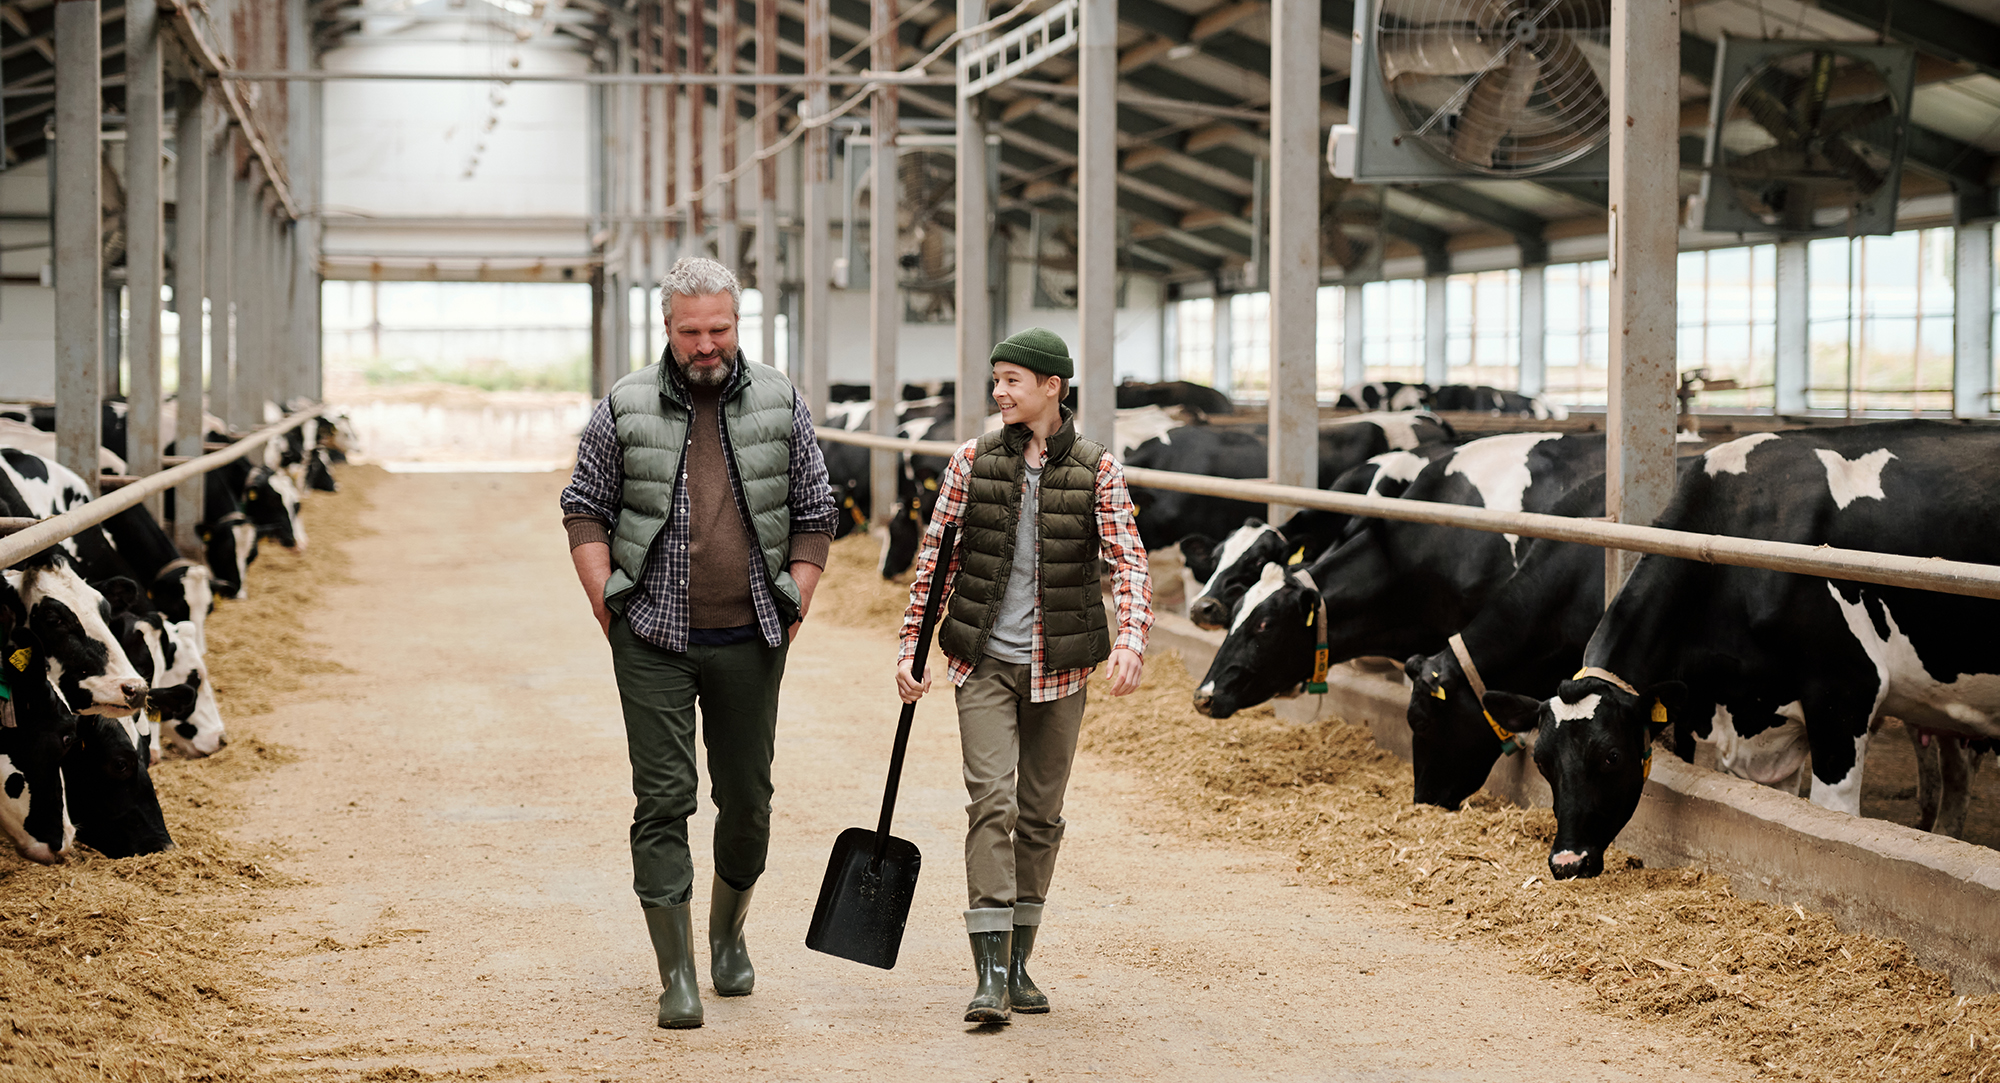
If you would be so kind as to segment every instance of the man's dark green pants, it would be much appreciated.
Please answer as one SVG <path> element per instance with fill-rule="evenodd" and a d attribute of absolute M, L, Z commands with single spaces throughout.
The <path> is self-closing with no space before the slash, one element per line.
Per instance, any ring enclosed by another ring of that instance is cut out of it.
<path fill-rule="evenodd" d="M 713 844 L 715 873 L 736 890 L 748 890 L 764 872 L 768 847 L 777 707 L 787 648 L 771 648 L 761 641 L 725 646 L 691 646 L 684 654 L 668 651 L 636 637 L 623 617 L 615 617 L 610 629 L 613 664 L 622 702 L 636 799 L 631 834 L 635 890 L 644 908 L 675 907 L 690 900 L 693 878 L 686 821 L 697 810 L 696 709 L 699 704 L 713 800 L 717 813 Z"/>

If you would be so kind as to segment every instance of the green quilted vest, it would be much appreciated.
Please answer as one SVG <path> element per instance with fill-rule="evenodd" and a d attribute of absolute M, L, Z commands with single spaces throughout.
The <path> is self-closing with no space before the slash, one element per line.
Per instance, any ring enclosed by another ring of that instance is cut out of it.
<path fill-rule="evenodd" d="M 1100 545 L 1095 514 L 1097 468 L 1105 447 L 1077 436 L 1071 411 L 1063 410 L 1064 425 L 1049 438 L 1041 488 L 1038 527 L 1040 543 L 1039 605 L 1048 670 L 1068 670 L 1092 667 L 1109 656 L 1111 641 L 1103 603 L 1098 560 Z M 983 657 L 1012 569 L 1026 465 L 1025 450 L 1030 434 L 1024 425 L 1012 425 L 981 436 L 973 454 L 967 506 L 958 544 L 964 558 L 938 635 L 944 650 L 955 658 L 974 662 Z"/>
<path fill-rule="evenodd" d="M 691 440 L 688 430 L 691 408 L 665 365 L 656 363 L 619 379 L 609 393 L 624 470 L 621 507 L 611 541 L 613 570 L 605 588 L 605 601 L 615 611 L 622 612 L 624 597 L 638 584 L 651 548 L 670 517 L 684 453 Z M 739 508 L 746 512 L 782 616 L 788 623 L 800 610 L 800 592 L 787 569 L 790 540 L 789 478 L 795 390 L 783 374 L 769 366 L 741 361 L 721 397 L 721 407 L 739 478 Z"/>

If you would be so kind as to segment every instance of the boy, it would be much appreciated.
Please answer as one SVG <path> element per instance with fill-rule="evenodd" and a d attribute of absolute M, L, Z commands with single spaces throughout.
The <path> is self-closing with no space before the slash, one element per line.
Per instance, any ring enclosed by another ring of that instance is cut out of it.
<path fill-rule="evenodd" d="M 1061 813 L 1091 672 L 1108 659 L 1112 695 L 1123 696 L 1138 687 L 1151 615 L 1147 560 L 1120 465 L 1104 446 L 1077 436 L 1073 414 L 1061 404 L 1075 367 L 1060 336 L 1036 327 L 1001 342 L 992 353 L 993 397 L 1005 425 L 961 446 L 949 462 L 919 558 L 902 634 L 896 683 L 903 702 L 914 702 L 931 687 L 912 678 L 915 647 L 944 526 L 960 524 L 960 539 L 947 571 L 948 604 L 937 633 L 956 692 L 968 804 L 966 855 L 969 907 L 965 912 L 978 986 L 964 1018 L 972 1023 L 1008 1023 L 1011 1011 L 1045 1013 L 1049 1003 L 1026 973 L 1065 823 Z M 1114 646 L 1101 598 L 1099 555 L 1113 562 L 1118 629 Z"/>

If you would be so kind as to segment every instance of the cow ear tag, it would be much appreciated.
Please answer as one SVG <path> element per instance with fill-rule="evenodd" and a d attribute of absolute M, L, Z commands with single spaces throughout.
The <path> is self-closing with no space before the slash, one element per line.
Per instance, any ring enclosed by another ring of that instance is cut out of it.
<path fill-rule="evenodd" d="M 256 500 L 258 495 L 256 489 L 250 489 L 245 495 L 245 500 Z"/>
<path fill-rule="evenodd" d="M 1651 710 L 1650 721 L 1657 724 L 1666 724 L 1669 720 L 1668 712 L 1662 701 L 1656 698 Z"/>
<path fill-rule="evenodd" d="M 32 649 L 28 647 L 23 647 L 14 652 L 9 658 L 9 663 L 17 672 L 25 672 L 32 659 Z"/>
<path fill-rule="evenodd" d="M 1442 687 L 1437 687 L 1432 690 L 1431 697 L 1442 701 L 1448 699 L 1447 694 Z"/>
<path fill-rule="evenodd" d="M 935 492 L 938 488 L 938 481 L 934 478 L 926 478 L 922 486 L 927 490 Z"/>
<path fill-rule="evenodd" d="M 1288 566 L 1297 565 L 1303 563 L 1304 546 L 1302 545 L 1290 555 L 1287 562 Z"/>

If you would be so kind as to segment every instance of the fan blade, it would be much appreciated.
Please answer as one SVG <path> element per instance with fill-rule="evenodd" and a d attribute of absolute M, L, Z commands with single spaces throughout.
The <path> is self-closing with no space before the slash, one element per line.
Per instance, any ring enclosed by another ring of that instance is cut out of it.
<path fill-rule="evenodd" d="M 1480 77 L 1468 97 L 1452 137 L 1451 152 L 1454 158 L 1474 165 L 1491 166 L 1494 150 L 1516 124 L 1540 76 L 1541 66 L 1531 50 L 1516 48 L 1501 67 Z"/>
<path fill-rule="evenodd" d="M 1845 104 L 1828 109 L 1822 114 L 1819 126 L 1819 134 L 1823 136 L 1834 136 L 1850 132 L 1895 114 L 1896 107 L 1887 95 L 1869 101 Z"/>
<path fill-rule="evenodd" d="M 1762 128 L 1781 146 L 1794 147 L 1803 143 L 1807 133 L 1795 124 L 1791 111 L 1785 104 L 1779 92 L 1769 85 L 1772 80 L 1768 75 L 1746 85 L 1736 104 L 1745 111 L 1756 125 Z"/>
<path fill-rule="evenodd" d="M 1813 53 L 1811 72 L 1800 87 L 1794 101 L 1792 112 L 1801 130 L 1807 132 L 1816 130 L 1827 99 L 1832 90 L 1834 57 L 1831 53 Z"/>
<path fill-rule="evenodd" d="M 1609 124 L 1610 98 L 1582 50 L 1566 34 L 1553 34 L 1544 39 L 1536 50 L 1540 58 L 1542 89 L 1568 126 L 1579 128 L 1588 125 Z"/>
<path fill-rule="evenodd" d="M 1819 149 L 1822 156 L 1836 169 L 1847 176 L 1857 188 L 1860 196 L 1865 197 L 1871 195 L 1881 187 L 1885 179 L 1883 174 L 1875 169 L 1843 136 L 1824 140 Z"/>
<path fill-rule="evenodd" d="M 1484 70 L 1506 43 L 1504 38 L 1461 26 L 1385 31 L 1378 35 L 1378 54 L 1385 79 L 1392 81 L 1403 74 L 1434 76 L 1470 75 Z"/>
<path fill-rule="evenodd" d="M 1724 172 L 1735 181 L 1748 184 L 1776 180 L 1791 180 L 1810 179 L 1820 174 L 1812 168 L 1811 157 L 1803 148 L 1778 145 L 1740 156 L 1728 162 L 1724 167 Z"/>

